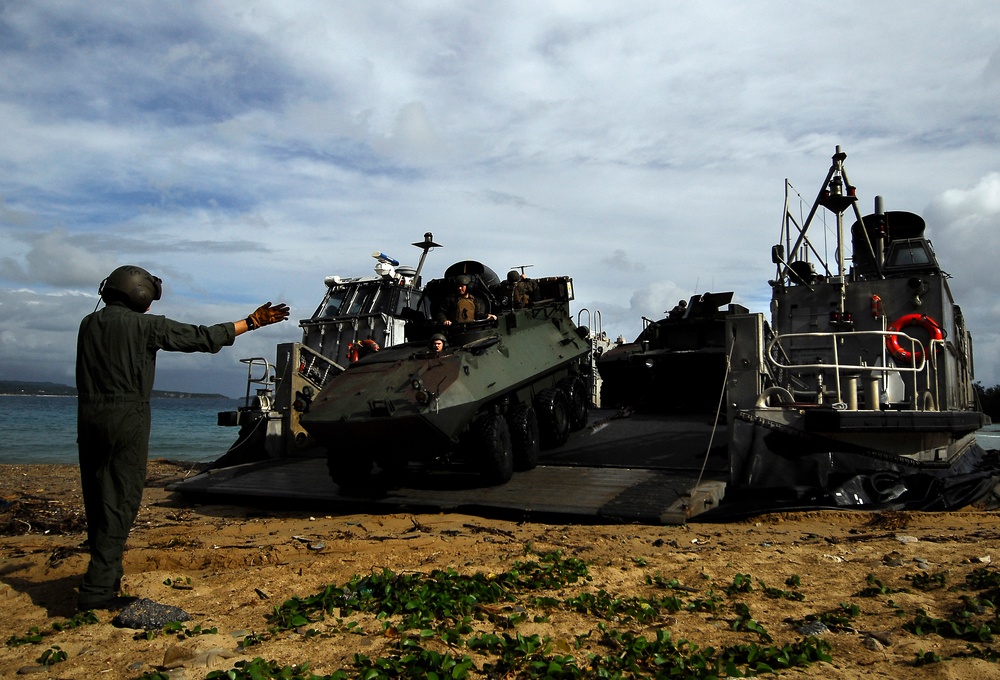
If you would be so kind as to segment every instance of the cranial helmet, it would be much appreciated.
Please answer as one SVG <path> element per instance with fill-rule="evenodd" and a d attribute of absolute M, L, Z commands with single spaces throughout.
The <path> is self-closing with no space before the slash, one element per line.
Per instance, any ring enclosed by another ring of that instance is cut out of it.
<path fill-rule="evenodd" d="M 463 285 L 467 286 L 471 284 L 472 279 L 469 275 L 465 274 L 460 274 L 462 275 L 457 276 L 455 280 L 457 286 Z"/>
<path fill-rule="evenodd" d="M 152 301 L 161 299 L 162 290 L 161 279 L 152 275 L 144 269 L 134 265 L 127 265 L 116 268 L 100 285 L 98 293 L 105 302 L 120 301 L 134 311 L 139 312 L 145 312 L 149 307 Z"/>
<path fill-rule="evenodd" d="M 507 281 L 511 283 L 515 283 L 521 279 L 521 274 L 515 270 L 510 270 L 507 275 Z"/>
<path fill-rule="evenodd" d="M 443 342 L 446 342 L 446 337 L 442 334 L 438 333 L 431 335 L 430 340 L 433 341 L 439 340 Z"/>

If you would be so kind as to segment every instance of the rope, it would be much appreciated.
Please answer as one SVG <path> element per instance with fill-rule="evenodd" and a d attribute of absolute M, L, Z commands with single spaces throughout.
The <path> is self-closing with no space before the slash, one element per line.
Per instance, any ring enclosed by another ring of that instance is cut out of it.
<path fill-rule="evenodd" d="M 726 392 L 726 387 L 731 370 L 731 359 L 735 346 L 735 332 L 726 359 L 726 369 L 711 433 L 710 437 L 700 471 L 696 482 L 690 493 L 691 497 L 696 492 L 701 483 L 710 453 L 712 449 L 722 407 Z"/>

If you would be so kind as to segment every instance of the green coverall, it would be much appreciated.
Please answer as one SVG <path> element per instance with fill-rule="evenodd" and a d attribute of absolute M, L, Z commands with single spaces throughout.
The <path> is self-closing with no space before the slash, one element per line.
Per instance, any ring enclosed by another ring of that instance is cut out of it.
<path fill-rule="evenodd" d="M 119 302 L 110 302 L 103 308 L 85 317 L 81 323 L 78 338 L 76 372 L 78 395 L 78 443 L 83 495 L 88 527 L 90 562 L 80 588 L 78 605 L 81 610 L 95 607 L 115 597 L 123 574 L 122 558 L 127 538 L 138 511 L 145 482 L 150 428 L 150 397 L 154 380 L 156 352 L 161 349 L 170 351 L 214 353 L 234 342 L 236 335 L 234 323 L 228 322 L 206 327 L 180 323 L 161 316 L 138 313 Z"/>

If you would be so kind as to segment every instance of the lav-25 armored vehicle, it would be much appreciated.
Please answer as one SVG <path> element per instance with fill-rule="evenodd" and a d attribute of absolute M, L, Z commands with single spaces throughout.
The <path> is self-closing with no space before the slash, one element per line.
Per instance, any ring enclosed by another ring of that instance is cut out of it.
<path fill-rule="evenodd" d="M 461 261 L 448 268 L 441 279 L 431 280 L 423 290 L 423 304 L 416 305 L 406 325 L 406 342 L 362 357 L 329 383 L 308 406 L 299 421 L 313 439 L 327 448 L 330 475 L 338 485 L 363 484 L 414 462 L 465 462 L 488 484 L 507 482 L 515 469 L 530 469 L 537 464 L 540 447 L 556 447 L 565 443 L 570 430 L 584 427 L 591 398 L 588 387 L 590 343 L 587 328 L 574 325 L 568 309 L 574 294 L 570 277 L 539 278 L 529 300 L 510 294 L 490 268 L 476 261 Z M 459 277 L 466 277 L 469 292 L 480 300 L 480 310 L 490 317 L 444 325 L 448 297 L 454 294 Z M 430 340 L 436 334 L 444 335 L 447 343 L 442 351 L 431 349 Z"/>
<path fill-rule="evenodd" d="M 218 425 L 240 427 L 237 439 L 226 454 L 214 462 L 213 467 L 225 467 L 259 460 L 289 457 L 314 451 L 315 443 L 299 422 L 300 415 L 319 391 L 343 371 L 353 360 L 377 347 L 381 348 L 403 343 L 408 318 L 423 318 L 429 313 L 428 300 L 422 295 L 421 274 L 428 252 L 440 246 L 428 231 L 422 240 L 412 244 L 422 251 L 417 267 L 408 266 L 378 250 L 371 255 L 376 261 L 374 275 L 355 277 L 329 276 L 324 279 L 325 294 L 312 315 L 299 323 L 302 330 L 302 341 L 277 344 L 274 363 L 262 356 L 242 359 L 248 368 L 245 404 L 237 410 L 219 413 Z"/>

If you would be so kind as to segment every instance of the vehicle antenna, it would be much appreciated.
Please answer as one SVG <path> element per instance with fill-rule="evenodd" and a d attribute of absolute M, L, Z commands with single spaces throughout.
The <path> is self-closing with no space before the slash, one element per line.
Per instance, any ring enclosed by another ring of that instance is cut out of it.
<path fill-rule="evenodd" d="M 444 247 L 433 241 L 433 236 L 431 232 L 425 232 L 423 242 L 416 242 L 411 245 L 422 248 L 423 252 L 421 256 L 413 279 L 415 284 L 419 289 L 420 286 L 420 274 L 424 265 L 425 259 L 429 250 L 433 248 Z"/>

